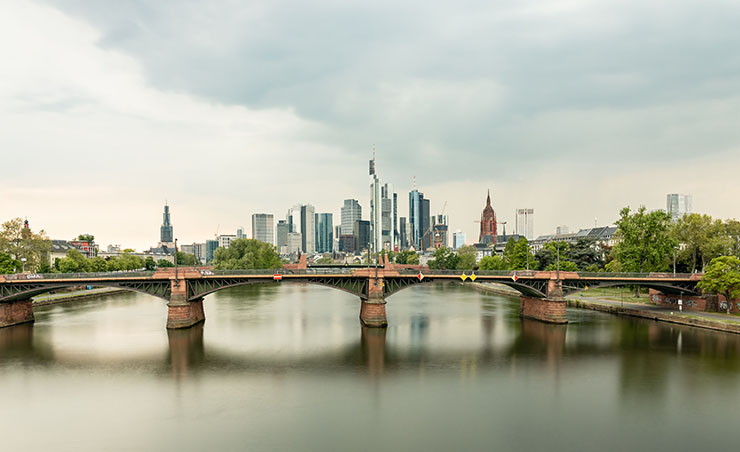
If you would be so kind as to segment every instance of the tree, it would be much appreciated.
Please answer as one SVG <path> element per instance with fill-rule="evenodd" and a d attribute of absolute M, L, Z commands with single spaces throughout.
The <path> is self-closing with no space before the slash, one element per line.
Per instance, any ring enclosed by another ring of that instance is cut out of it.
<path fill-rule="evenodd" d="M 560 260 L 559 267 L 559 271 L 565 271 L 576 272 L 579 270 L 577 265 L 574 262 L 566 260 Z M 558 266 L 557 261 L 556 263 L 552 263 L 547 266 L 544 270 L 550 271 L 554 271 L 558 270 Z"/>
<path fill-rule="evenodd" d="M 174 264 L 171 262 L 167 260 L 162 258 L 163 259 L 159 259 L 156 263 L 156 266 L 160 268 L 167 268 L 174 267 Z"/>
<path fill-rule="evenodd" d="M 155 270 L 156 266 L 156 262 L 154 260 L 151 256 L 147 256 L 144 260 L 144 268 L 148 271 L 150 271 Z"/>
<path fill-rule="evenodd" d="M 231 242 L 228 248 L 219 248 L 215 250 L 213 264 L 215 269 L 269 269 L 282 267 L 282 262 L 279 257 L 274 246 L 254 239 L 236 239 Z"/>
<path fill-rule="evenodd" d="M 638 272 L 663 271 L 667 269 L 669 260 L 676 242 L 669 234 L 670 216 L 664 211 L 660 210 L 647 212 L 645 207 L 641 206 L 638 210 L 632 213 L 629 207 L 623 208 L 620 212 L 620 219 L 616 221 L 618 228 L 616 233 L 617 243 L 613 249 L 615 258 L 620 262 L 623 270 L 630 272 Z"/>
<path fill-rule="evenodd" d="M 684 215 L 671 227 L 670 232 L 671 237 L 677 242 L 682 244 L 678 259 L 683 262 L 687 262 L 687 267 L 693 274 L 697 269 L 698 264 L 704 260 L 702 253 L 702 248 L 707 241 L 712 223 L 712 219 L 710 216 L 693 213 Z"/>
<path fill-rule="evenodd" d="M 528 254 L 529 258 L 530 268 L 534 268 L 535 264 L 534 256 L 529 249 L 528 242 L 525 237 L 520 237 L 518 240 L 512 239 L 508 240 L 504 249 L 503 257 L 508 269 L 513 270 L 527 269 Z"/>
<path fill-rule="evenodd" d="M 85 242 L 93 242 L 94 240 L 94 235 L 88 234 L 80 234 L 77 239 L 78 241 Z"/>
<path fill-rule="evenodd" d="M 88 260 L 86 266 L 88 271 L 95 272 L 107 272 L 107 262 L 104 258 L 100 257 L 96 257 Z"/>
<path fill-rule="evenodd" d="M 455 268 L 459 270 L 472 270 L 475 266 L 477 261 L 477 257 L 478 253 L 475 247 L 471 245 L 467 245 L 460 247 L 457 251 L 457 262 Z"/>
<path fill-rule="evenodd" d="M 727 301 L 727 314 L 730 314 L 732 299 L 740 297 L 740 259 L 735 256 L 722 256 L 712 260 L 706 269 L 701 280 L 697 285 L 701 290 L 724 295 Z"/>
<path fill-rule="evenodd" d="M 73 273 L 88 272 L 89 270 L 88 261 L 82 253 L 76 249 L 71 249 L 66 253 L 66 257 L 59 260 L 59 270 L 63 273 Z"/>
<path fill-rule="evenodd" d="M 0 274 L 8 274 L 15 273 L 21 270 L 22 266 L 21 262 L 13 258 L 9 255 L 5 253 L 0 252 Z"/>
<path fill-rule="evenodd" d="M 597 242 L 597 238 L 593 237 L 584 237 L 576 240 L 576 242 L 569 246 L 566 256 L 567 260 L 572 262 L 580 269 L 584 269 L 588 268 L 597 271 L 604 266 L 604 260 L 603 251 Z"/>
<path fill-rule="evenodd" d="M 458 264 L 459 258 L 455 252 L 450 249 L 445 247 L 441 247 L 436 249 L 433 254 L 433 258 L 429 260 L 427 264 L 430 269 L 455 269 Z"/>
<path fill-rule="evenodd" d="M 51 242 L 42 229 L 39 233 L 33 233 L 30 228 L 25 227 L 23 219 L 17 218 L 11 220 L 4 222 L 0 228 L 0 252 L 10 255 L 12 259 L 20 261 L 24 258 L 26 259 L 25 266 L 22 264 L 26 271 L 35 271 L 40 267 L 41 263 L 49 260 L 49 253 L 51 249 Z"/>
<path fill-rule="evenodd" d="M 191 266 L 195 266 L 197 262 L 195 255 L 178 251 L 176 254 L 176 258 L 178 265 Z"/>
<path fill-rule="evenodd" d="M 330 264 L 334 261 L 333 260 L 330 255 L 323 255 L 323 256 L 319 258 L 316 262 L 316 264 L 323 265 Z"/>
<path fill-rule="evenodd" d="M 506 270 L 506 264 L 504 260 L 501 256 L 495 255 L 493 256 L 486 256 L 481 259 L 478 264 L 480 270 Z"/>
<path fill-rule="evenodd" d="M 144 266 L 144 261 L 141 257 L 135 256 L 129 253 L 124 252 L 119 259 L 120 270 L 133 270 L 142 269 Z"/>
<path fill-rule="evenodd" d="M 418 265 L 420 261 L 418 254 L 416 252 L 409 250 L 404 250 L 397 253 L 395 257 L 395 262 L 398 264 L 414 265 Z"/>

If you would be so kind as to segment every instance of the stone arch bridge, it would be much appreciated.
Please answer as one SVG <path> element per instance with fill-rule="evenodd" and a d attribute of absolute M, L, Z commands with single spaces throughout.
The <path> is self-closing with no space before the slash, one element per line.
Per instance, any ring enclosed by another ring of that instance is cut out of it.
<path fill-rule="evenodd" d="M 112 287 L 149 294 L 168 301 L 167 328 L 185 328 L 204 321 L 203 297 L 221 289 L 247 284 L 296 282 L 325 285 L 358 296 L 361 301 L 360 318 L 364 325 L 374 327 L 387 327 L 386 310 L 386 298 L 407 287 L 436 282 L 493 282 L 506 285 L 521 293 L 520 312 L 522 316 L 552 323 L 567 323 L 564 295 L 591 287 L 634 285 L 648 287 L 666 294 L 682 294 L 686 296 L 701 296 L 696 285 L 702 278 L 699 274 L 637 273 L 597 273 L 542 271 L 444 271 L 388 265 L 384 267 L 331 266 L 296 269 L 252 270 L 221 270 L 182 268 L 151 272 L 119 272 L 105 273 L 0 275 L 0 327 L 34 321 L 31 297 L 47 292 L 64 288 L 90 285 Z"/>

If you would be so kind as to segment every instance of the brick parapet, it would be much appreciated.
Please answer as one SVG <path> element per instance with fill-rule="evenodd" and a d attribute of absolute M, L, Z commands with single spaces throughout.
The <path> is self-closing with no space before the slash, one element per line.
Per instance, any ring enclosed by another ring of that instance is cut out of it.
<path fill-rule="evenodd" d="M 6 302 L 0 303 L 0 327 L 6 327 L 24 323 L 34 322 L 34 318 L 32 300 L 30 299 L 25 300 Z"/>
<path fill-rule="evenodd" d="M 202 301 L 202 298 L 194 301 L 185 302 L 177 301 L 171 301 L 168 305 L 167 329 L 187 328 L 204 321 L 205 317 Z"/>

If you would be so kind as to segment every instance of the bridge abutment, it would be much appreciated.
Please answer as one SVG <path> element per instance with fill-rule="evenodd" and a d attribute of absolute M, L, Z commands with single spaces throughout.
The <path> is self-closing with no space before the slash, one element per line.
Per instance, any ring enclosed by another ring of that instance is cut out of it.
<path fill-rule="evenodd" d="M 25 300 L 13 301 L 4 302 L 0 303 L 0 328 L 26 323 L 30 323 L 34 322 L 34 318 L 32 301 L 30 298 Z"/>

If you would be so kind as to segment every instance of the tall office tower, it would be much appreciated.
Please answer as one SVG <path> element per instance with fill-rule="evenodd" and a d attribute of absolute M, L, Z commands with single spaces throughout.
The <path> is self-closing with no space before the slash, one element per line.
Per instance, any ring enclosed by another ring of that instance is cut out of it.
<path fill-rule="evenodd" d="M 274 244 L 274 218 L 273 214 L 256 213 L 252 215 L 252 231 L 253 239 L 270 244 Z"/>
<path fill-rule="evenodd" d="M 686 214 L 690 214 L 693 212 L 692 205 L 692 195 L 676 194 L 667 194 L 667 206 L 666 211 L 670 216 L 672 221 L 675 222 Z"/>
<path fill-rule="evenodd" d="M 393 185 L 385 183 L 381 189 L 381 230 L 382 244 L 381 249 L 391 250 L 395 250 L 396 246 L 395 238 L 396 236 L 395 226 L 396 224 L 394 214 L 396 207 L 394 203 L 394 199 L 396 195 L 393 191 Z"/>
<path fill-rule="evenodd" d="M 316 234 L 315 241 L 317 253 L 330 253 L 333 249 L 333 214 L 329 213 L 320 213 L 315 214 Z"/>
<path fill-rule="evenodd" d="M 170 221 L 170 214 L 169 207 L 166 203 L 164 207 L 163 218 L 163 223 L 160 229 L 160 242 L 164 244 L 170 243 L 174 243 L 173 232 L 173 227 Z"/>
<path fill-rule="evenodd" d="M 399 222 L 399 250 L 403 250 L 408 248 L 408 238 L 406 229 L 407 227 L 406 217 L 400 217 Z"/>
<path fill-rule="evenodd" d="M 411 233 L 409 237 L 409 245 L 413 245 L 416 250 L 423 250 L 428 247 L 431 242 L 430 217 L 429 214 L 429 200 L 425 199 L 423 194 L 415 188 L 409 194 L 409 222 Z"/>
<path fill-rule="evenodd" d="M 311 254 L 316 252 L 315 233 L 316 235 L 315 210 L 314 206 L 309 204 L 301 205 L 301 220 L 302 248 L 305 253 Z"/>
<path fill-rule="evenodd" d="M 241 226 L 237 228 L 236 233 L 236 237 L 239 239 L 243 239 L 247 238 L 246 233 L 245 235 L 243 226 Z"/>
<path fill-rule="evenodd" d="M 370 221 L 364 220 L 359 220 L 355 222 L 353 234 L 354 238 L 354 249 L 355 253 L 360 252 L 365 249 L 370 249 Z"/>
<path fill-rule="evenodd" d="M 479 243 L 484 244 L 491 244 L 495 245 L 497 232 L 497 223 L 494 209 L 492 208 L 490 196 L 490 189 L 487 196 L 486 205 L 481 215 L 480 228 Z"/>
<path fill-rule="evenodd" d="M 287 238 L 286 254 L 292 254 L 296 253 L 296 254 L 301 252 L 302 242 L 302 234 L 298 232 L 289 232 Z"/>
<path fill-rule="evenodd" d="M 215 250 L 218 248 L 219 244 L 218 240 L 206 240 L 205 243 L 205 257 L 206 263 L 211 262 L 213 259 Z"/>
<path fill-rule="evenodd" d="M 422 227 L 422 233 L 421 250 L 423 251 L 427 249 L 432 247 L 432 233 L 430 211 L 430 200 L 426 199 L 421 199 L 421 214 L 420 218 Z"/>
<path fill-rule="evenodd" d="M 370 252 L 378 252 L 383 249 L 382 224 L 382 186 L 375 169 L 375 155 L 369 162 L 370 188 L 370 235 L 371 233 L 369 248 Z"/>
<path fill-rule="evenodd" d="M 433 241 L 432 246 L 435 248 L 448 247 L 448 238 L 449 232 L 448 221 L 448 217 L 441 214 L 433 217 Z"/>
<path fill-rule="evenodd" d="M 525 208 L 521 208 L 516 210 L 516 233 L 521 236 L 523 236 L 528 240 L 534 240 L 534 231 L 533 227 L 534 221 L 534 209 Z"/>
<path fill-rule="evenodd" d="M 205 243 L 193 243 L 193 253 L 198 261 L 198 263 L 203 263 L 205 260 Z"/>
<path fill-rule="evenodd" d="M 287 247 L 288 241 L 288 234 L 291 232 L 289 223 L 285 220 L 279 220 L 276 229 L 277 242 L 276 245 L 279 253 L 287 253 L 287 250 L 283 250 L 283 247 Z"/>
<path fill-rule="evenodd" d="M 396 192 L 393 192 L 393 250 L 398 252 L 400 244 L 400 236 L 398 226 L 398 222 L 397 207 L 398 197 Z"/>
<path fill-rule="evenodd" d="M 360 205 L 356 199 L 346 199 L 342 208 L 341 209 L 341 235 L 348 235 L 353 233 L 354 222 L 362 219 L 362 210 Z"/>
<path fill-rule="evenodd" d="M 457 230 L 457 231 L 453 233 L 453 248 L 456 250 L 465 245 L 465 235 L 461 230 Z"/>

